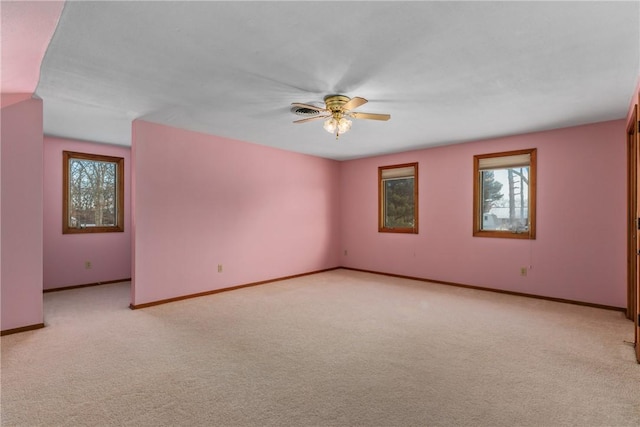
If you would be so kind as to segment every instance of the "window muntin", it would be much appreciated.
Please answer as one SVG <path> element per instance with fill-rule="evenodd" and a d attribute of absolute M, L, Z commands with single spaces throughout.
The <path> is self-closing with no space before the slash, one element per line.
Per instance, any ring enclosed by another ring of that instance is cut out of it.
<path fill-rule="evenodd" d="M 474 205 L 473 236 L 530 239 L 535 239 L 536 173 L 536 149 L 514 151 L 474 156 Z"/>
<path fill-rule="evenodd" d="M 410 233 L 418 234 L 418 162 L 398 165 L 378 167 L 379 183 L 379 232 Z"/>
<path fill-rule="evenodd" d="M 82 153 L 63 151 L 63 234 L 107 232 L 124 232 L 124 159 L 119 157 L 106 156 Z"/>

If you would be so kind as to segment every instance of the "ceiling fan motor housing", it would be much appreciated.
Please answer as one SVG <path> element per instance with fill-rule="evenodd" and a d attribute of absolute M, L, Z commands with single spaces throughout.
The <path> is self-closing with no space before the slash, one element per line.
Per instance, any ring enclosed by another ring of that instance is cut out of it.
<path fill-rule="evenodd" d="M 342 110 L 342 106 L 347 103 L 350 99 L 349 97 L 342 95 L 329 95 L 324 98 L 326 108 L 334 112 L 338 112 Z"/>

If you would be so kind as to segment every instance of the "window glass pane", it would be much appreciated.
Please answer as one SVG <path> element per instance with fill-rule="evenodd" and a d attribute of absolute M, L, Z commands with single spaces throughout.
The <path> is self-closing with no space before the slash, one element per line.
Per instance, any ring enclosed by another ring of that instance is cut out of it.
<path fill-rule="evenodd" d="M 117 163 L 72 158 L 69 161 L 69 193 L 68 227 L 73 228 L 82 228 L 112 226 L 116 226 L 118 217 L 117 206 Z"/>
<path fill-rule="evenodd" d="M 480 228 L 484 231 L 509 231 L 519 233 L 527 232 L 529 223 L 529 165 L 516 167 L 481 171 L 482 214 Z"/>
<path fill-rule="evenodd" d="M 414 189 L 414 177 L 407 177 L 403 178 L 387 179 L 383 180 L 384 184 L 384 226 L 388 228 L 414 228 L 415 218 Z"/>

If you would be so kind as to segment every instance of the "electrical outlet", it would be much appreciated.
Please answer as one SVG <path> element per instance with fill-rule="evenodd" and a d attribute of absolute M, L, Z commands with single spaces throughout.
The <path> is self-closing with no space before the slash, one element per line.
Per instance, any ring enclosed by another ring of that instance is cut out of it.
<path fill-rule="evenodd" d="M 85 264 L 85 269 L 90 269 L 92 268 L 92 264 L 91 261 L 85 261 L 84 266 Z"/>
<path fill-rule="evenodd" d="M 223 266 L 222 264 L 218 264 L 217 270 L 219 274 L 220 273 L 223 271 Z"/>
<path fill-rule="evenodd" d="M 527 275 L 527 269 L 528 271 L 527 267 L 521 267 L 520 270 L 520 275 L 524 277 L 528 276 Z"/>

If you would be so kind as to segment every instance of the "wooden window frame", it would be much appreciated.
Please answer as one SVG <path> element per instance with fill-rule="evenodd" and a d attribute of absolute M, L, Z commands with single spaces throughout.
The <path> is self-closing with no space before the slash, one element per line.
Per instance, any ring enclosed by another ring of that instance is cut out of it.
<path fill-rule="evenodd" d="M 473 187 L 473 236 L 478 237 L 485 237 L 502 238 L 536 240 L 536 190 L 537 148 L 511 151 L 479 155 L 474 155 L 474 167 L 473 174 L 474 178 Z M 496 230 L 484 230 L 480 227 L 482 223 L 481 219 L 483 212 L 482 200 L 483 198 L 481 194 L 482 189 L 481 176 L 479 165 L 482 159 L 523 155 L 530 154 L 529 173 L 529 204 L 528 231 L 524 232 L 520 232 Z"/>
<path fill-rule="evenodd" d="M 83 153 L 68 151 L 63 151 L 63 198 L 62 202 L 63 208 L 63 216 L 62 220 L 63 224 L 62 234 L 108 233 L 109 232 L 124 232 L 124 158 L 111 156 Z M 116 163 L 116 224 L 112 226 L 72 227 L 69 224 L 69 197 L 70 193 L 69 188 L 69 164 L 72 159 L 88 160 L 111 163 Z"/>
<path fill-rule="evenodd" d="M 418 221 L 419 215 L 418 204 L 418 162 L 408 163 L 385 166 L 378 167 L 378 232 L 395 233 L 399 233 L 418 234 Z M 383 170 L 406 168 L 408 167 L 414 167 L 414 172 L 413 176 L 414 182 L 414 227 L 387 227 L 384 220 L 385 216 L 384 209 L 384 191 Z"/>

